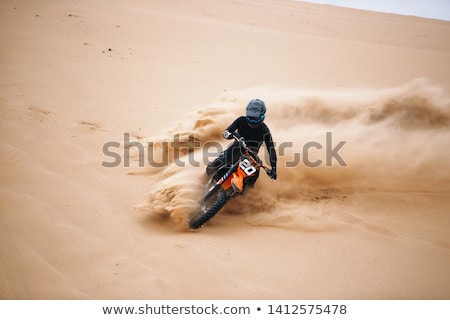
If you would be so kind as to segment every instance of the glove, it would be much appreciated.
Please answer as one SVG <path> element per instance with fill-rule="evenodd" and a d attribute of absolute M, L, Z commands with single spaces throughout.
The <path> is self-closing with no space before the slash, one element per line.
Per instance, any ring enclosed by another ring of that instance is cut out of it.
<path fill-rule="evenodd" d="M 272 168 L 268 173 L 271 178 L 271 179 L 276 180 L 277 178 L 276 168 Z"/>
<path fill-rule="evenodd" d="M 232 133 L 227 130 L 226 129 L 223 133 L 223 137 L 226 139 L 232 139 Z"/>

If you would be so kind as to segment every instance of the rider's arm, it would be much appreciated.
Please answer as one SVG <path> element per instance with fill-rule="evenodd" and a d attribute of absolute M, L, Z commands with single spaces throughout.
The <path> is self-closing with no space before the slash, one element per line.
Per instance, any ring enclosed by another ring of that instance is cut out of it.
<path fill-rule="evenodd" d="M 270 161 L 272 168 L 272 169 L 276 170 L 277 162 L 277 157 L 276 152 L 273 141 L 272 136 L 269 130 L 270 129 L 267 129 L 267 133 L 265 135 L 265 142 L 269 155 Z"/>
<path fill-rule="evenodd" d="M 269 153 L 270 161 L 272 169 L 268 173 L 273 180 L 277 180 L 277 168 L 276 170 L 277 164 L 277 157 L 274 145 L 271 134 L 270 133 L 265 136 L 265 143 Z"/>
<path fill-rule="evenodd" d="M 240 122 L 242 117 L 238 117 L 230 126 L 229 125 L 223 133 L 223 136 L 227 139 L 232 139 L 233 137 L 231 133 L 232 133 L 238 129 L 239 127 L 239 122 Z"/>

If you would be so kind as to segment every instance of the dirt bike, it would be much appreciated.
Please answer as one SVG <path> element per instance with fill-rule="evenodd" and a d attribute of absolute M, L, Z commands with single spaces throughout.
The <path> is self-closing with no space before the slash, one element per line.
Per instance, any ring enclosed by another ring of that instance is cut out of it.
<path fill-rule="evenodd" d="M 233 137 L 239 144 L 241 155 L 238 161 L 232 165 L 225 165 L 219 168 L 210 180 L 208 184 L 209 188 L 206 193 L 199 202 L 199 207 L 197 211 L 192 214 L 189 224 L 190 229 L 198 229 L 220 211 L 230 198 L 241 195 L 252 179 L 256 180 L 262 167 L 270 177 L 271 169 L 265 166 L 260 158 L 253 152 L 249 149 L 244 139 L 239 137 L 236 133 L 232 133 Z"/>

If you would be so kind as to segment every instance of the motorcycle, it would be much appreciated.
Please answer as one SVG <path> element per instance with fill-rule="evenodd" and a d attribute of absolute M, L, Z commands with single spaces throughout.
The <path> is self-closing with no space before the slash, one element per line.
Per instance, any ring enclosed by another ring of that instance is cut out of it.
<path fill-rule="evenodd" d="M 248 147 L 244 139 L 240 137 L 236 133 L 232 133 L 233 137 L 239 144 L 241 155 L 238 161 L 231 165 L 225 165 L 219 168 L 216 173 L 212 177 L 207 185 L 209 187 L 204 195 L 199 202 L 198 208 L 191 216 L 189 224 L 190 229 L 198 229 L 217 214 L 231 198 L 243 194 L 244 190 L 252 180 L 255 181 L 262 167 L 270 177 L 271 169 L 265 166 L 260 158 L 252 151 Z"/>

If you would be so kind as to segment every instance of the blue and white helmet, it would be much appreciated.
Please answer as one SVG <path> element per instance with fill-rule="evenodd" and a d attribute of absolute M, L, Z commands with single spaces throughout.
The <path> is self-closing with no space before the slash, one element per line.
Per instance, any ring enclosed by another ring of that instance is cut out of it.
<path fill-rule="evenodd" d="M 264 121 L 266 111 L 266 107 L 264 102 L 262 100 L 258 99 L 254 99 L 249 102 L 249 103 L 246 108 L 246 118 L 248 123 L 251 127 L 255 127 L 257 126 Z"/>

